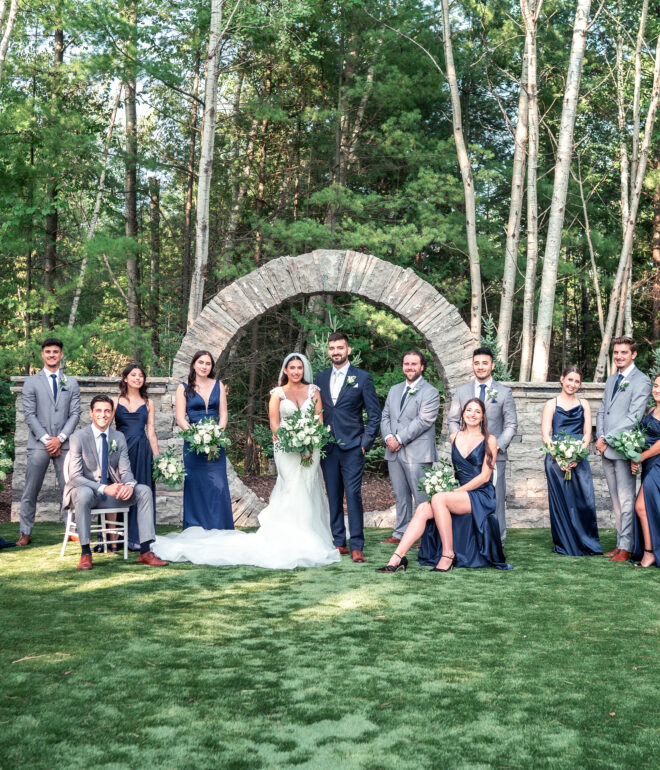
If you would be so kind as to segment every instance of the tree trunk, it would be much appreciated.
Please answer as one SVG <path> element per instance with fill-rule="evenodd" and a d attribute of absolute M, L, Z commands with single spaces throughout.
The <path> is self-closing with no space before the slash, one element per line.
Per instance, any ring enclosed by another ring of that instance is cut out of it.
<path fill-rule="evenodd" d="M 451 95 L 453 132 L 464 189 L 466 221 L 466 228 L 470 274 L 471 297 L 470 312 L 470 325 L 471 331 L 476 340 L 480 339 L 482 296 L 480 261 L 477 241 L 476 224 L 476 208 L 474 184 L 470 160 L 464 140 L 460 99 L 456 72 L 454 63 L 449 16 L 449 0 L 442 0 L 443 33 L 446 73 Z"/>
<path fill-rule="evenodd" d="M 599 354 L 594 380 L 599 383 L 604 377 L 608 354 L 616 319 L 619 295 L 627 266 L 632 250 L 637 214 L 647 162 L 660 91 L 660 34 L 656 46 L 655 61 L 652 92 L 646 119 L 644 135 L 640 150 L 633 190 L 631 195 L 629 216 L 624 232 L 624 237 L 616 275 L 613 283 L 608 310 L 607 320 Z"/>
<path fill-rule="evenodd" d="M 160 354 L 158 324 L 160 284 L 160 254 L 161 250 L 160 235 L 160 180 L 156 177 L 149 177 L 150 217 L 150 289 L 149 320 L 152 333 L 152 344 L 155 356 L 158 358 Z"/>
<path fill-rule="evenodd" d="M 3 35 L 0 41 L 0 80 L 1 82 L 3 68 L 7 53 L 11 34 L 17 16 L 18 0 L 11 0 L 11 3 Z M 4 17 L 6 5 L 4 0 L 2 0 L 2 4 L 0 7 L 0 26 L 4 21 Z"/>
<path fill-rule="evenodd" d="M 54 177 L 49 181 L 48 197 L 49 205 L 45 220 L 45 238 L 46 236 L 43 284 L 45 292 L 45 310 L 42 316 L 42 332 L 53 328 L 53 322 L 48 295 L 54 295 L 54 289 L 57 253 L 58 223 L 57 197 L 58 193 L 58 179 Z M 58 28 L 54 30 L 51 108 L 54 114 L 58 113 L 59 87 L 59 75 L 64 56 L 64 29 Z"/>
<path fill-rule="evenodd" d="M 591 268 L 597 307 L 598 318 L 601 337 L 604 332 L 604 316 L 602 302 L 602 297 L 600 289 L 594 249 L 591 237 L 590 222 L 588 214 L 587 203 L 584 195 L 583 182 L 581 172 L 580 154 L 577 155 L 578 174 L 577 178 L 583 210 L 585 234 L 587 241 L 589 251 Z"/>
<path fill-rule="evenodd" d="M 198 110 L 199 74 L 201 53 L 198 49 L 196 53 L 192 90 L 193 97 L 189 127 L 189 135 L 188 155 L 186 173 L 186 192 L 184 212 L 183 243 L 181 282 L 181 307 L 185 310 L 185 300 L 188 295 L 190 287 L 191 258 L 192 250 L 192 218 L 194 195 L 196 142 L 198 130 L 197 124 L 198 118 Z"/>
<path fill-rule="evenodd" d="M 499 347 L 500 358 L 507 366 L 509 359 L 509 348 L 514 302 L 521 217 L 528 132 L 528 79 L 529 71 L 526 39 L 524 49 L 520 91 L 519 95 L 518 118 L 514 138 L 515 144 L 511 188 L 511 196 L 506 236 L 505 257 L 502 284 L 502 294 L 499 313 L 497 342 Z"/>
<path fill-rule="evenodd" d="M 653 236 L 652 247 L 653 265 L 654 269 L 652 287 L 653 315 L 653 340 L 656 344 L 660 339 L 660 150 L 656 150 L 654 167 L 656 172 L 653 199 L 654 214 L 653 225 Z"/>
<path fill-rule="evenodd" d="M 521 10 L 525 26 L 525 46 L 527 51 L 528 73 L 527 77 L 528 87 L 528 147 L 527 170 L 527 205 L 526 224 L 527 228 L 526 261 L 523 304 L 521 352 L 519 379 L 523 381 L 529 380 L 532 357 L 533 325 L 535 302 L 536 277 L 538 257 L 538 217 L 537 182 L 539 139 L 539 124 L 537 66 L 537 26 L 542 4 L 541 0 L 535 5 L 521 0 Z"/>
<path fill-rule="evenodd" d="M 125 133 L 125 234 L 131 241 L 126 260 L 128 326 L 134 328 L 140 325 L 138 289 L 139 285 L 138 266 L 138 230 L 137 207 L 137 152 L 136 75 L 134 63 L 137 52 L 137 9 L 136 0 L 130 0 L 127 9 L 127 22 L 130 26 L 129 37 L 127 44 L 129 63 L 128 68 L 130 73 L 124 84 Z"/>
<path fill-rule="evenodd" d="M 113 101 L 111 116 L 106 133 L 101 173 L 98 186 L 95 205 L 91 219 L 88 223 L 86 240 L 90 241 L 94 236 L 99 216 L 104 190 L 109 149 L 123 86 L 120 83 Z M 88 260 L 86 249 L 81 264 L 78 279 L 70 312 L 68 324 L 68 329 L 72 329 L 75 323 Z"/>
<path fill-rule="evenodd" d="M 547 380 L 555 295 L 558 267 L 573 146 L 573 137 L 582 67 L 585 49 L 591 0 L 577 0 L 577 4 L 570 57 L 558 140 L 553 191 L 544 258 L 532 369 L 532 381 L 541 382 Z"/>
<path fill-rule="evenodd" d="M 191 284 L 188 311 L 188 326 L 192 325 L 202 310 L 204 287 L 208 262 L 210 193 L 212 174 L 217 102 L 217 89 L 218 81 L 223 0 L 211 0 L 211 11 L 209 41 L 207 52 L 204 110 L 199 166 L 198 181 L 195 247 L 195 258 Z"/>

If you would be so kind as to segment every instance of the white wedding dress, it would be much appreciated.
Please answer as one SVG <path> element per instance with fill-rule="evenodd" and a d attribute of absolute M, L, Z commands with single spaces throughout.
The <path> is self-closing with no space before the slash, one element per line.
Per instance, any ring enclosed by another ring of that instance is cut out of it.
<path fill-rule="evenodd" d="M 187 561 L 218 566 L 231 565 L 249 565 L 272 569 L 292 569 L 298 567 L 317 567 L 339 562 L 340 554 L 333 544 L 329 522 L 329 510 L 320 467 L 320 456 L 318 450 L 314 451 L 312 466 L 303 467 L 298 453 L 286 453 L 275 450 L 275 459 L 278 475 L 268 506 L 258 515 L 260 527 L 256 533 L 246 533 L 236 530 L 205 530 L 200 527 L 191 527 L 178 534 L 157 537 L 151 549 L 158 557 L 170 561 Z M 279 386 L 274 392 L 280 397 L 280 418 L 283 425 L 298 407 L 287 398 Z M 308 396 L 301 408 L 309 408 L 316 386 L 310 384 Z"/>

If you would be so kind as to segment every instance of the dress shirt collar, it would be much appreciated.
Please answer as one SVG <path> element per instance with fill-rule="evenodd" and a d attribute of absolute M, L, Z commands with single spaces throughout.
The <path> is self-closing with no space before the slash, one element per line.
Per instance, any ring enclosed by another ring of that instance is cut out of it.
<path fill-rule="evenodd" d="M 492 376 L 484 383 L 480 383 L 475 377 L 474 384 L 474 392 L 476 397 L 479 397 L 480 393 L 480 387 L 482 384 L 485 385 L 487 390 L 492 388 L 493 382 Z"/>
<path fill-rule="evenodd" d="M 340 376 L 344 377 L 347 373 L 350 366 L 350 362 L 348 360 L 341 368 L 337 368 L 333 366 L 333 374 L 336 376 Z"/>
<path fill-rule="evenodd" d="M 620 372 L 617 371 L 617 374 L 621 374 L 625 380 L 625 378 L 627 378 L 635 367 L 635 365 L 633 361 L 624 371 Z"/>
<path fill-rule="evenodd" d="M 103 431 L 99 430 L 92 422 L 91 427 L 95 440 L 98 441 L 101 434 L 101 433 L 105 433 L 108 438 L 110 437 L 108 436 L 109 430 L 109 426 Z"/>
<path fill-rule="evenodd" d="M 421 374 L 420 376 L 411 383 L 409 383 L 406 379 L 404 385 L 408 388 L 413 389 L 419 387 L 419 383 L 420 384 L 423 377 Z"/>
<path fill-rule="evenodd" d="M 59 366 L 56 371 L 52 372 L 45 367 L 42 370 L 45 375 L 48 379 L 48 383 L 52 383 L 51 376 L 55 375 L 57 379 L 58 380 L 56 380 L 59 384 L 60 372 Z"/>

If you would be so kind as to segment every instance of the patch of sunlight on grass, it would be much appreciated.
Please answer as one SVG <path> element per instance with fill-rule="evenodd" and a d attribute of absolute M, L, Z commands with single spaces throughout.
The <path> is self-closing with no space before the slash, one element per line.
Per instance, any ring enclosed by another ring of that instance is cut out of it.
<path fill-rule="evenodd" d="M 381 590 L 374 589 L 374 585 L 370 585 L 337 594 L 333 594 L 326 597 L 315 606 L 294 611 L 289 615 L 293 619 L 309 620 L 307 619 L 325 620 L 346 611 L 357 610 L 375 610 L 381 608 L 383 599 L 388 592 L 385 587 Z"/>

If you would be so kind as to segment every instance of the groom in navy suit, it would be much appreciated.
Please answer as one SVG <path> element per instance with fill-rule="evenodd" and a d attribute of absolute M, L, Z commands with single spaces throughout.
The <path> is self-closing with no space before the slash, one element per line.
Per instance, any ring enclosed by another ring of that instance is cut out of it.
<path fill-rule="evenodd" d="M 327 456 L 321 460 L 321 464 L 330 506 L 330 521 L 334 544 L 343 555 L 348 553 L 344 520 L 343 502 L 346 495 L 350 533 L 350 551 L 353 562 L 364 562 L 363 508 L 361 490 L 365 452 L 370 449 L 379 430 L 381 411 L 371 375 L 351 365 L 348 359 L 351 351 L 346 334 L 334 331 L 328 338 L 329 354 L 333 366 L 319 373 L 314 382 L 320 389 L 323 406 L 324 423 L 338 442 L 326 445 Z M 366 427 L 363 421 L 363 409 L 367 414 Z"/>

